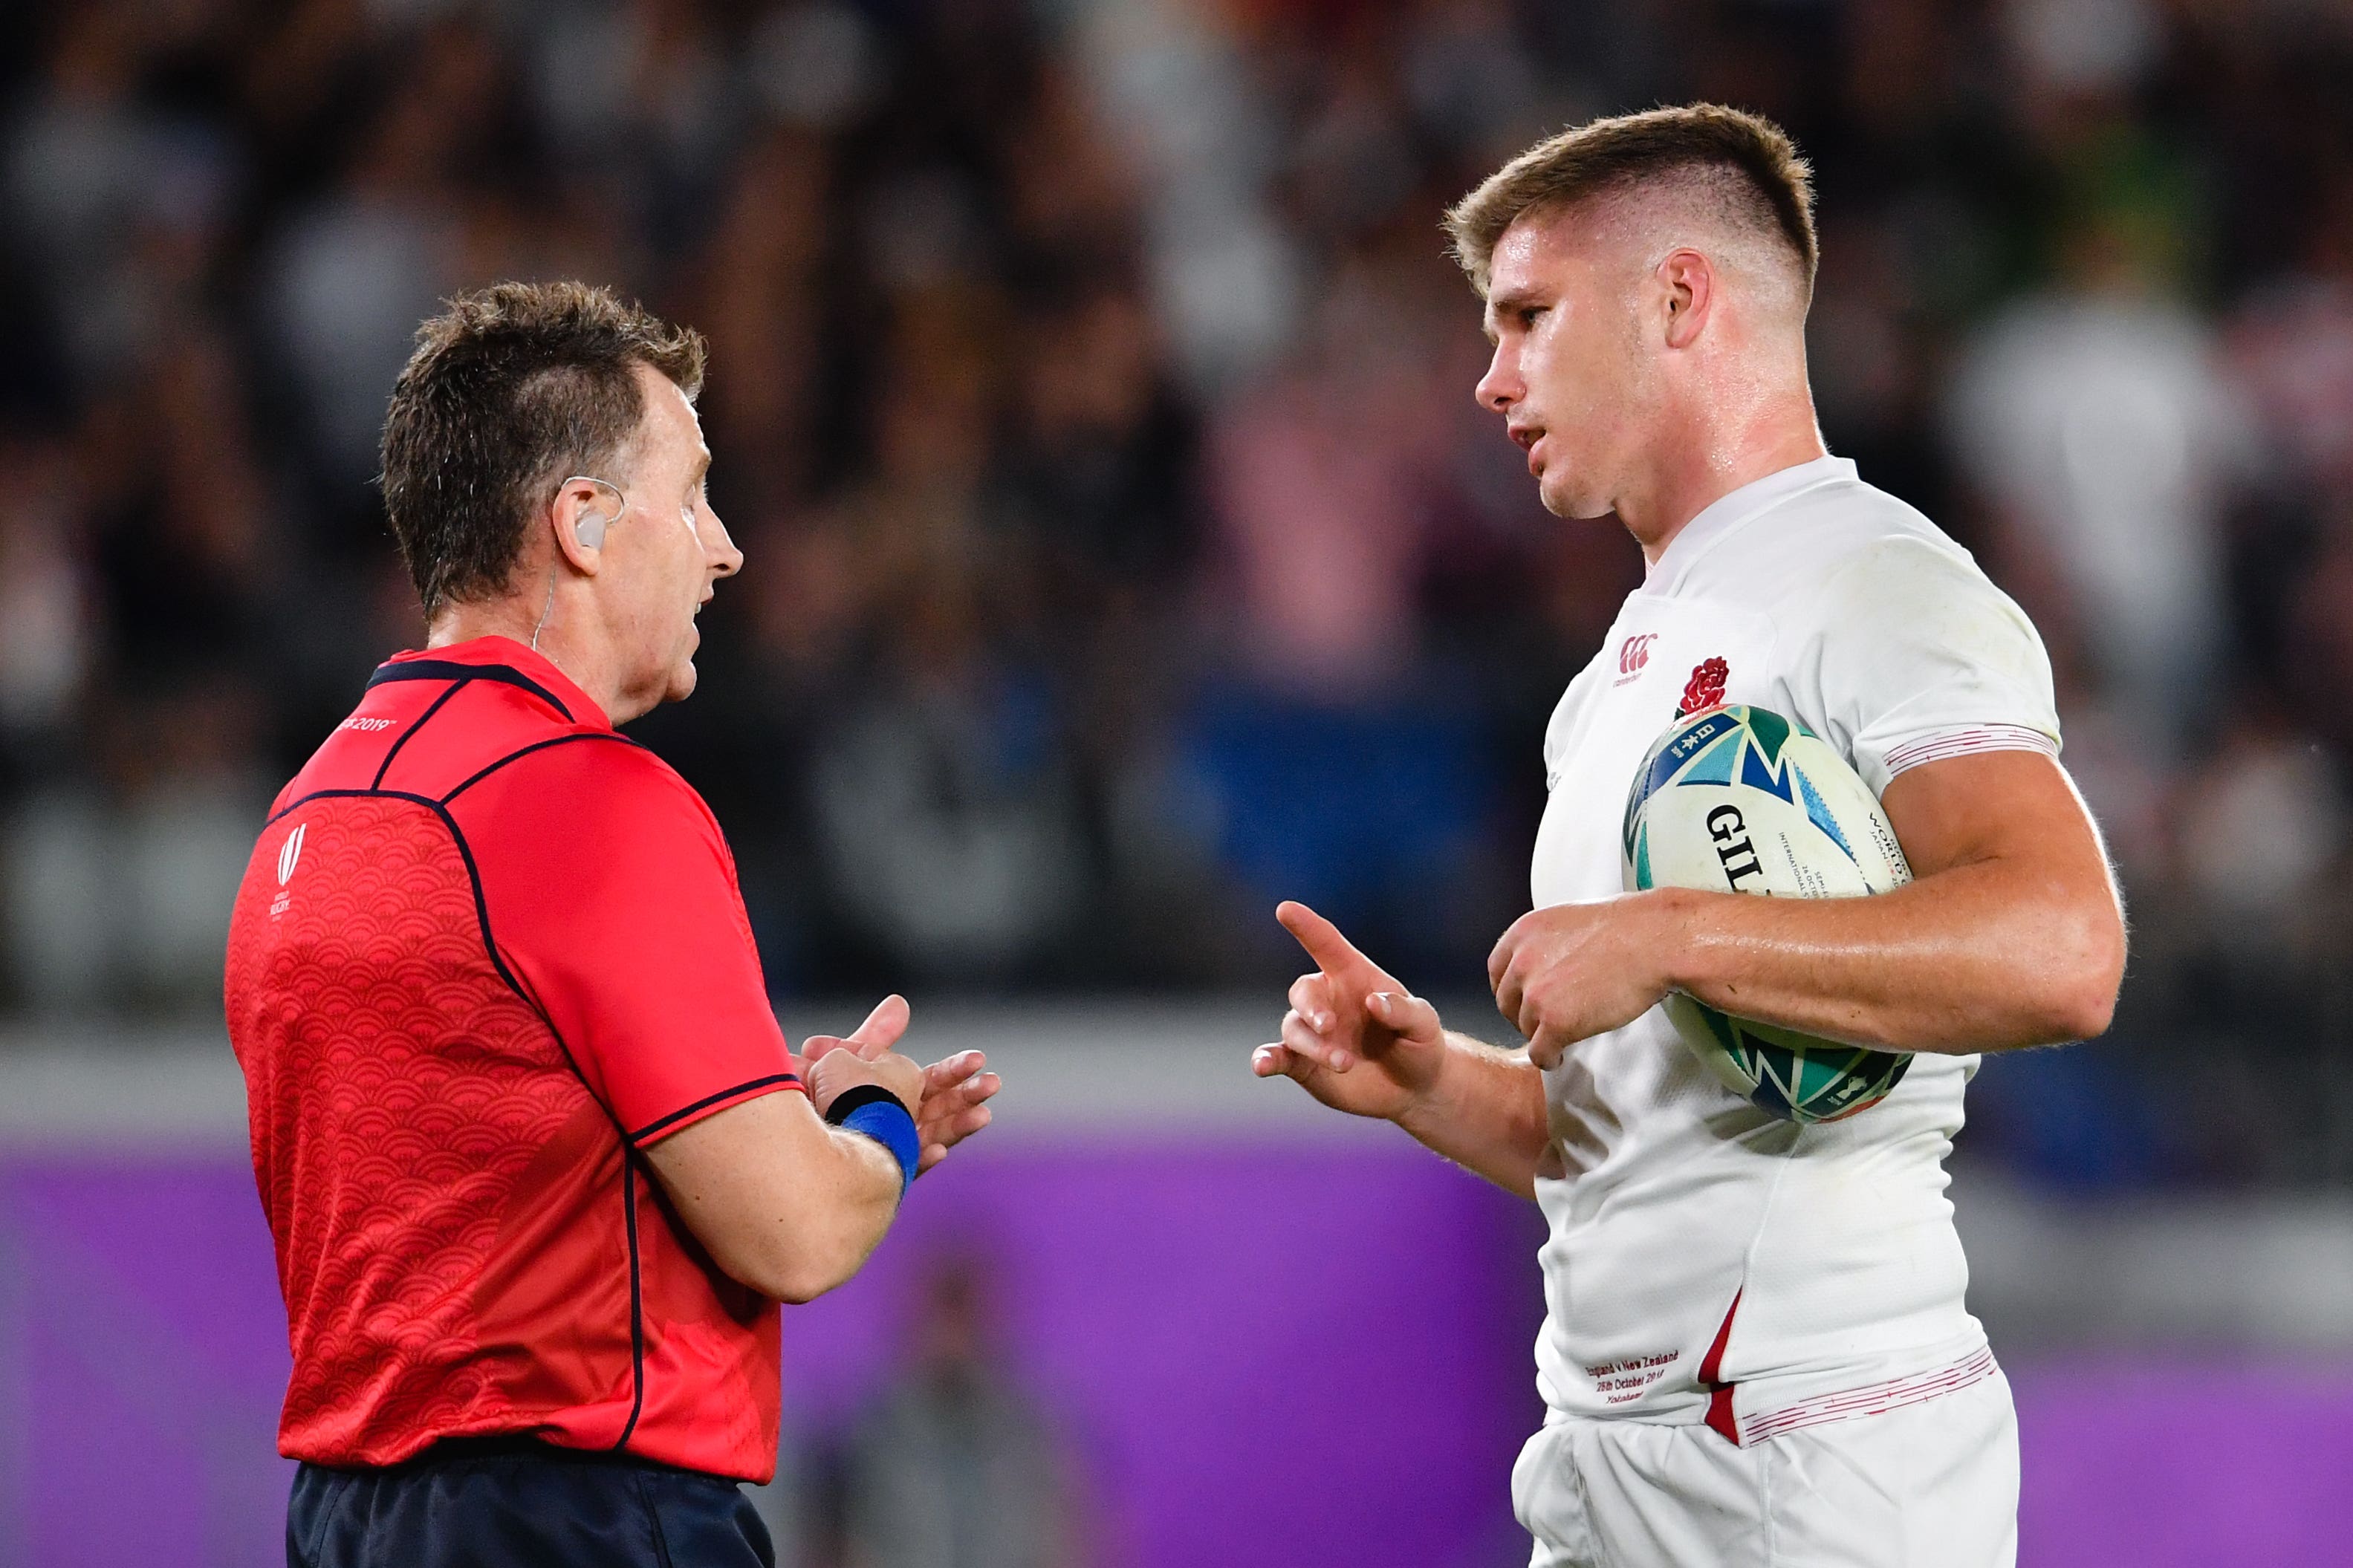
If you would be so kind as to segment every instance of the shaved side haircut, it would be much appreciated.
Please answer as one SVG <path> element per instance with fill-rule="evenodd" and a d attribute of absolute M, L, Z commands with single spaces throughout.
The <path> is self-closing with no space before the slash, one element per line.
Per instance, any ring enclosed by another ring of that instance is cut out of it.
<path fill-rule="evenodd" d="M 1517 155 L 1454 205 L 1444 216 L 1453 255 L 1482 299 L 1487 294 L 1493 249 L 1514 222 L 1529 213 L 1566 211 L 1593 200 L 1670 192 L 1700 204 L 1732 231 L 1766 241 L 1791 261 L 1800 308 L 1810 300 L 1818 257 L 1810 167 L 1784 131 L 1760 116 L 1717 104 L 1696 104 L 1596 120 L 1550 137 Z"/>
<path fill-rule="evenodd" d="M 524 548 L 527 521 L 569 474 L 625 479 L 614 468 L 644 417 L 643 399 L 631 367 L 641 363 L 663 374 L 691 400 L 700 391 L 708 350 L 699 332 L 667 322 L 601 287 L 567 282 L 505 282 L 458 296 L 417 331 L 416 350 L 395 383 L 382 438 L 382 487 L 387 516 L 429 623 L 448 603 L 491 599 L 502 593 Z"/>

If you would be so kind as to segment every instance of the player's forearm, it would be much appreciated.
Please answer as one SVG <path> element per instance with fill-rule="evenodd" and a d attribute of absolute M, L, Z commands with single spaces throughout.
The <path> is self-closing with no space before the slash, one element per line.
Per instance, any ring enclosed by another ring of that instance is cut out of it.
<path fill-rule="evenodd" d="M 2102 1033 L 2110 1021 L 2123 963 L 2122 921 L 2105 884 L 2075 888 L 2005 859 L 1954 867 L 1874 898 L 1803 900 L 1670 891 L 1670 984 L 1730 1013 L 1869 1046 L 1961 1054 L 2074 1040 Z"/>
<path fill-rule="evenodd" d="M 1425 1146 L 1504 1189 L 1532 1198 L 1533 1183 L 1549 1140 L 1542 1077 L 1522 1051 L 1506 1051 L 1449 1029 L 1445 1065 L 1428 1090 L 1397 1118 L 1398 1124 Z"/>

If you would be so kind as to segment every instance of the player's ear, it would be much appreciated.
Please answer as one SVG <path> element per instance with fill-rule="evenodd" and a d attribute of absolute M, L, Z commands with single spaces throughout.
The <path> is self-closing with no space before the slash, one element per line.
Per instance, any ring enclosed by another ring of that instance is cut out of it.
<path fill-rule="evenodd" d="M 1663 333 L 1666 346 L 1672 349 L 1688 349 L 1698 340 L 1713 307 L 1715 280 L 1712 264 L 1703 253 L 1688 247 L 1678 247 L 1659 262 L 1655 277 L 1662 291 L 1664 302 Z"/>
<path fill-rule="evenodd" d="M 552 502 L 548 518 L 557 552 L 580 574 L 593 576 L 599 572 L 607 529 L 618 519 L 619 497 L 610 485 L 583 477 L 572 477 L 563 483 Z"/>

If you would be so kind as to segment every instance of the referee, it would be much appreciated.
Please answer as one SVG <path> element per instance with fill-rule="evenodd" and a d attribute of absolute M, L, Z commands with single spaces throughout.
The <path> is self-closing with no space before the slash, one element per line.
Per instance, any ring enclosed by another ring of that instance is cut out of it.
<path fill-rule="evenodd" d="M 461 298 L 427 324 L 393 394 L 382 447 L 386 511 L 424 605 L 428 647 L 395 656 L 271 809 L 237 900 L 224 982 L 229 1035 L 247 1079 L 253 1160 L 288 1310 L 293 1365 L 279 1446 L 301 1462 L 289 1507 L 288 1561 L 301 1568 L 774 1564 L 769 1539 L 736 1483 L 772 1475 L 779 1425 L 779 1300 L 805 1301 L 850 1279 L 890 1226 L 909 1180 L 987 1121 L 996 1079 L 971 1052 L 923 1068 L 892 1050 L 908 1018 L 894 996 L 847 1040 L 813 1039 L 797 1062 L 774 1019 L 724 837 L 693 789 L 614 727 L 693 690 L 697 610 L 743 560 L 705 498 L 708 457 L 692 405 L 705 363 L 702 339 L 584 285 L 502 285 Z"/>

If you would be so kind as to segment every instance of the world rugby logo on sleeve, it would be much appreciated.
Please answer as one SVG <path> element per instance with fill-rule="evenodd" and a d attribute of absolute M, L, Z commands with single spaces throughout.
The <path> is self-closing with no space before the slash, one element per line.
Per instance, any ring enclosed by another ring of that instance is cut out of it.
<path fill-rule="evenodd" d="M 269 913 L 274 919 L 281 917 L 290 906 L 291 895 L 288 886 L 300 859 L 307 832 L 307 823 L 298 823 L 282 844 L 277 858 L 277 878 L 280 889 L 269 905 Z"/>
<path fill-rule="evenodd" d="M 1631 783 L 1623 826 L 1623 878 L 1629 891 L 1670 887 L 1778 897 L 1859 897 L 1885 892 L 1912 879 L 1903 851 L 1875 797 L 1841 755 L 1799 723 L 1765 709 L 1735 705 L 1679 716 L 1655 742 Z M 1772 1115 L 1800 1122 L 1827 1121 L 1855 1114 L 1885 1098 L 1905 1074 L 1910 1054 L 1870 1049 L 1729 1015 L 1677 991 L 1665 999 L 1665 1009 L 1685 1044 L 1728 1088 Z"/>

